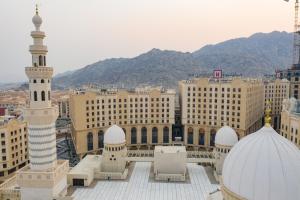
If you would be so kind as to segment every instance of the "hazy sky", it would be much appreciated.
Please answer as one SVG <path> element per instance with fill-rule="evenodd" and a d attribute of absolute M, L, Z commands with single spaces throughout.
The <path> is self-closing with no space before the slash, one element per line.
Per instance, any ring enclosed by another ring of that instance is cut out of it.
<path fill-rule="evenodd" d="M 64 71 L 73 70 L 106 58 L 117 57 L 132 57 L 155 48 L 192 52 L 207 44 L 217 43 L 229 39 L 239 37 L 246 37 L 257 32 L 270 32 L 274 30 L 289 31 L 293 30 L 294 1 L 288 3 L 282 0 L 41 0 L 37 1 L 27 0 L 0 0 L 0 82 L 22 81 L 26 79 L 24 67 L 31 64 L 31 56 L 27 48 L 32 42 L 30 31 L 34 29 L 31 19 L 34 14 L 34 6 L 37 2 L 40 6 L 40 13 L 44 22 L 41 29 L 46 32 L 47 37 L 45 41 L 49 51 L 47 64 L 54 67 L 56 74 Z"/>

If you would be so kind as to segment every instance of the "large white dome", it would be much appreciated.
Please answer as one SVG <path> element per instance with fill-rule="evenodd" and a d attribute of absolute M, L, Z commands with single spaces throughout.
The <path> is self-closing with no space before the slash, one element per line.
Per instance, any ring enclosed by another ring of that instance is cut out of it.
<path fill-rule="evenodd" d="M 265 126 L 258 131 L 240 140 L 231 150 L 224 162 L 222 174 L 223 174 L 223 185 L 232 192 L 248 200 L 293 200 L 300 199 L 300 151 L 293 143 L 279 135 L 272 127 L 267 127 Z"/>
<path fill-rule="evenodd" d="M 114 125 L 109 128 L 109 130 L 108 128 L 104 135 L 104 143 L 107 144 L 122 144 L 126 142 L 125 138 L 125 134 L 123 130 L 123 129 L 116 125 Z"/>
<path fill-rule="evenodd" d="M 233 146 L 238 142 L 238 138 L 236 133 L 231 127 L 227 126 L 223 126 L 222 128 L 217 131 L 215 139 L 215 144 L 225 146 Z"/>

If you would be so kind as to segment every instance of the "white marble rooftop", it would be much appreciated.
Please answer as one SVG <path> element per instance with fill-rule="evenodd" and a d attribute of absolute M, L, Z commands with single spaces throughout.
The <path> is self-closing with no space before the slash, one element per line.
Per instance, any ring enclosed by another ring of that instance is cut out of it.
<path fill-rule="evenodd" d="M 149 181 L 149 177 L 151 165 L 151 162 L 137 162 L 130 178 L 129 182 L 123 181 L 101 181 L 99 180 L 93 188 L 89 187 L 88 188 L 82 187 L 76 188 L 73 194 L 74 200 L 94 200 L 98 199 L 105 200 L 153 200 L 151 199 L 160 200 L 206 200 L 209 193 L 215 191 L 219 186 L 211 184 L 207 175 L 203 167 L 194 163 L 187 163 L 190 179 L 190 183 L 177 183 L 171 182 L 169 183 Z"/>

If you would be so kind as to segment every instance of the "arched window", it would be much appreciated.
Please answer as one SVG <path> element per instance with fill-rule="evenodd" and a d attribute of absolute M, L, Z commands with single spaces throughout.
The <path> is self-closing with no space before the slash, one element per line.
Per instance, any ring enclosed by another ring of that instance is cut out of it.
<path fill-rule="evenodd" d="M 36 78 L 35 80 L 34 78 L 33 83 L 37 83 Z"/>
<path fill-rule="evenodd" d="M 205 130 L 203 129 L 199 129 L 199 136 L 198 140 L 199 138 L 198 144 L 201 145 L 205 145 Z"/>
<path fill-rule="evenodd" d="M 44 66 L 46 66 L 46 56 L 44 56 Z"/>
<path fill-rule="evenodd" d="M 137 142 L 137 130 L 134 126 L 131 130 L 131 144 L 136 144 Z"/>
<path fill-rule="evenodd" d="M 163 132 L 163 143 L 169 143 L 169 128 L 168 127 L 164 127 Z"/>
<path fill-rule="evenodd" d="M 87 150 L 89 151 L 93 150 L 93 135 L 90 131 L 87 135 Z"/>
<path fill-rule="evenodd" d="M 153 127 L 152 130 L 152 143 L 158 143 L 158 131 L 157 127 Z"/>
<path fill-rule="evenodd" d="M 50 101 L 51 98 L 50 91 L 48 91 L 48 100 Z"/>
<path fill-rule="evenodd" d="M 216 130 L 215 129 L 211 129 L 210 134 L 210 146 L 215 146 L 215 140 Z"/>
<path fill-rule="evenodd" d="M 103 148 L 104 146 L 104 133 L 101 129 L 98 133 L 98 148 Z"/>
<path fill-rule="evenodd" d="M 44 101 L 45 101 L 45 91 L 42 91 L 41 94 L 41 100 Z"/>
<path fill-rule="evenodd" d="M 34 101 L 37 101 L 38 97 L 37 96 L 37 91 L 34 91 Z"/>
<path fill-rule="evenodd" d="M 188 144 L 193 144 L 193 129 L 194 128 L 190 127 L 188 129 Z"/>
<path fill-rule="evenodd" d="M 43 66 L 43 58 L 40 54 L 39 59 L 39 66 Z"/>
<path fill-rule="evenodd" d="M 44 83 L 45 82 L 44 79 L 41 79 L 41 83 Z"/>
<path fill-rule="evenodd" d="M 146 144 L 147 142 L 147 128 L 145 127 L 144 126 L 141 130 L 141 142 L 142 144 Z"/>

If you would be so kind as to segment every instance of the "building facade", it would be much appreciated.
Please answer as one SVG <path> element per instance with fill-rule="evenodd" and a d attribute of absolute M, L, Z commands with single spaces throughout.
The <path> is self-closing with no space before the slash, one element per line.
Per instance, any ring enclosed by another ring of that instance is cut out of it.
<path fill-rule="evenodd" d="M 300 101 L 295 99 L 296 98 L 292 98 L 290 99 L 286 99 L 283 104 L 283 109 L 281 115 L 281 127 L 280 134 L 292 142 L 299 148 L 300 148 L 300 138 L 299 134 L 300 128 Z"/>
<path fill-rule="evenodd" d="M 272 119 L 272 125 L 275 130 L 279 132 L 280 128 L 281 118 L 282 104 L 284 99 L 288 99 L 290 90 L 289 91 L 290 85 L 289 80 L 285 79 L 276 79 L 274 80 L 265 80 L 264 83 L 265 104 L 265 109 L 269 101 L 270 101 L 272 106 L 271 109 L 272 111 L 271 115 Z"/>
<path fill-rule="evenodd" d="M 59 111 L 59 115 L 58 118 L 62 118 L 67 119 L 70 117 L 69 106 L 69 96 L 67 95 L 60 97 L 57 102 Z"/>
<path fill-rule="evenodd" d="M 14 172 L 23 167 L 28 163 L 28 145 L 27 140 L 28 142 L 27 123 L 16 119 L 6 119 L 3 116 L 0 120 L 0 144 L 1 150 L 0 155 L 1 153 L 0 160 L 1 164 L 0 165 L 0 181 L 3 181 L 14 174 Z"/>
<path fill-rule="evenodd" d="M 172 139 L 172 125 L 174 124 L 175 108 L 175 91 L 171 90 L 164 90 L 157 88 L 144 88 L 131 91 L 122 90 L 116 91 L 108 91 L 110 90 L 95 92 L 80 92 L 70 95 L 70 116 L 72 124 L 72 136 L 76 148 L 77 154 L 82 155 L 88 152 L 95 152 L 103 147 L 103 135 L 107 128 L 114 124 L 122 127 L 126 135 L 127 146 L 150 147 L 155 144 L 171 143 Z"/>
<path fill-rule="evenodd" d="M 300 67 L 298 66 L 293 66 L 292 68 L 285 70 L 279 71 L 277 76 L 283 79 L 288 79 L 286 80 L 290 81 L 290 97 L 295 97 L 293 98 L 299 99 L 300 91 Z"/>
<path fill-rule="evenodd" d="M 262 126 L 262 118 L 264 111 L 264 88 L 261 80 L 236 78 L 230 79 L 220 79 L 196 78 L 196 79 L 185 81 L 179 81 L 179 87 L 182 125 L 184 126 L 184 143 L 189 146 L 196 146 L 200 145 L 206 147 L 210 147 L 214 146 L 216 131 L 225 124 L 235 129 L 238 136 L 240 138 L 253 132 Z"/>

